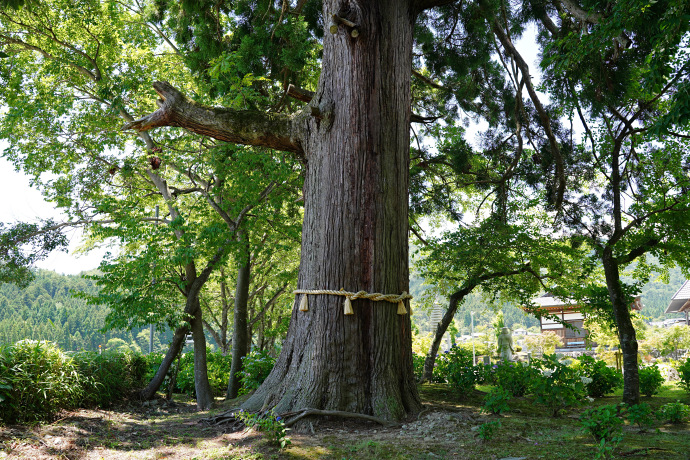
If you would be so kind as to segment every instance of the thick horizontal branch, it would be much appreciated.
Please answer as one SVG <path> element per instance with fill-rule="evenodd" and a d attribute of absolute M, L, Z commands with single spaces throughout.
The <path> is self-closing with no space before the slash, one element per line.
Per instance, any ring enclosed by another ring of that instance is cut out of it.
<path fill-rule="evenodd" d="M 184 128 L 201 135 L 208 136 L 218 140 L 245 145 L 265 147 L 277 150 L 303 154 L 297 128 L 293 117 L 280 114 L 270 114 L 257 111 L 235 110 L 225 108 L 204 106 L 189 99 L 178 90 L 168 83 L 159 81 L 152 85 L 161 98 L 158 102 L 159 109 L 149 115 L 124 125 L 123 130 L 147 131 L 159 127 L 167 126 Z"/>

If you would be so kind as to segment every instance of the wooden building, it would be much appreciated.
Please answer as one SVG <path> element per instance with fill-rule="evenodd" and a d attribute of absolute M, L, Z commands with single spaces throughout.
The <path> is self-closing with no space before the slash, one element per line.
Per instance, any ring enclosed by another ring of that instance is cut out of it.
<path fill-rule="evenodd" d="M 583 325 L 585 314 L 579 305 L 570 300 L 563 300 L 547 293 L 533 300 L 536 305 L 550 314 L 558 317 L 561 322 L 546 318 L 541 318 L 541 332 L 552 332 L 560 337 L 562 344 L 562 349 L 584 348 L 588 332 Z M 638 295 L 630 308 L 638 311 L 642 309 L 642 303 Z M 572 325 L 574 329 L 565 327 L 562 323 L 566 323 Z"/>
<path fill-rule="evenodd" d="M 673 296 L 665 312 L 666 314 L 673 313 L 685 313 L 685 320 L 686 326 L 690 324 L 688 320 L 689 319 L 688 314 L 690 311 L 690 280 L 686 280 L 676 293 Z"/>

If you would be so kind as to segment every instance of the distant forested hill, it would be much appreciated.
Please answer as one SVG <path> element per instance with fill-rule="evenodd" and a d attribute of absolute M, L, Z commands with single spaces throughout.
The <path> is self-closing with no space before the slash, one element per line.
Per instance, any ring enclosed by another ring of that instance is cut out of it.
<path fill-rule="evenodd" d="M 103 327 L 105 317 L 108 311 L 107 307 L 91 306 L 86 304 L 85 300 L 72 297 L 70 291 L 97 292 L 95 282 L 78 275 L 62 275 L 51 271 L 37 270 L 35 278 L 27 288 L 21 289 L 9 284 L 0 284 L 0 344 L 9 344 L 23 339 L 46 340 L 55 342 L 64 350 L 70 351 L 89 350 L 97 350 L 99 345 L 114 347 L 123 345 L 133 349 L 148 350 L 148 329 L 136 329 L 132 331 L 110 331 L 104 334 L 98 331 Z M 156 332 L 154 345 L 158 350 L 161 346 L 161 341 L 166 344 L 169 339 Z"/>

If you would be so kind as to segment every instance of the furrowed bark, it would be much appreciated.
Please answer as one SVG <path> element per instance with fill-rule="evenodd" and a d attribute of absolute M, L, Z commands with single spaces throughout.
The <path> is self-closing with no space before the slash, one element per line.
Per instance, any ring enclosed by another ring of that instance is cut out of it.
<path fill-rule="evenodd" d="M 316 93 L 305 110 L 292 117 L 278 116 L 274 118 L 261 114 L 260 121 L 243 119 L 233 110 L 204 108 L 187 100 L 159 82 L 156 89 L 163 98 L 159 111 L 126 127 L 144 130 L 160 126 L 181 126 L 226 141 L 276 148 L 304 154 L 305 168 L 303 237 L 298 287 L 304 289 L 338 289 L 399 294 L 408 290 L 408 201 L 413 12 L 413 1 L 349 1 L 349 11 L 341 11 L 342 0 L 323 1 L 324 18 L 336 14 L 358 25 L 359 35 L 355 38 L 343 27 L 325 36 L 321 75 Z M 243 406 L 245 410 L 274 410 L 279 413 L 309 408 L 360 413 L 396 421 L 419 411 L 421 404 L 412 372 L 411 327 L 409 315 L 398 315 L 396 304 L 359 299 L 352 302 L 356 314 L 346 317 L 341 296 L 311 295 L 309 312 L 299 311 L 299 298 L 295 302 L 288 334 L 276 364 L 266 381 Z"/>

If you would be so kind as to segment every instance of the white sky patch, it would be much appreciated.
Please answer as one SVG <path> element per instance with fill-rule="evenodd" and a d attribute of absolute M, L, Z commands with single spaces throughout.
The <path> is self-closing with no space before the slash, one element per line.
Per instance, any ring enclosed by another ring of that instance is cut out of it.
<path fill-rule="evenodd" d="M 46 201 L 38 190 L 30 186 L 30 177 L 20 172 L 16 171 L 13 165 L 4 158 L 0 158 L 0 210 L 0 222 L 7 223 L 20 222 L 33 223 L 43 219 L 51 218 L 57 222 L 62 222 L 67 218 L 56 208 L 54 204 Z M 81 246 L 83 239 L 81 230 L 73 229 L 66 232 L 69 243 L 68 252 L 56 251 L 44 260 L 37 263 L 35 267 L 54 271 L 65 274 L 77 274 L 83 271 L 91 270 L 98 267 L 105 253 L 105 249 L 95 249 L 86 254 L 77 254 L 77 250 Z M 4 142 L 0 142 L 0 151 L 4 150 L 8 145 Z"/>

